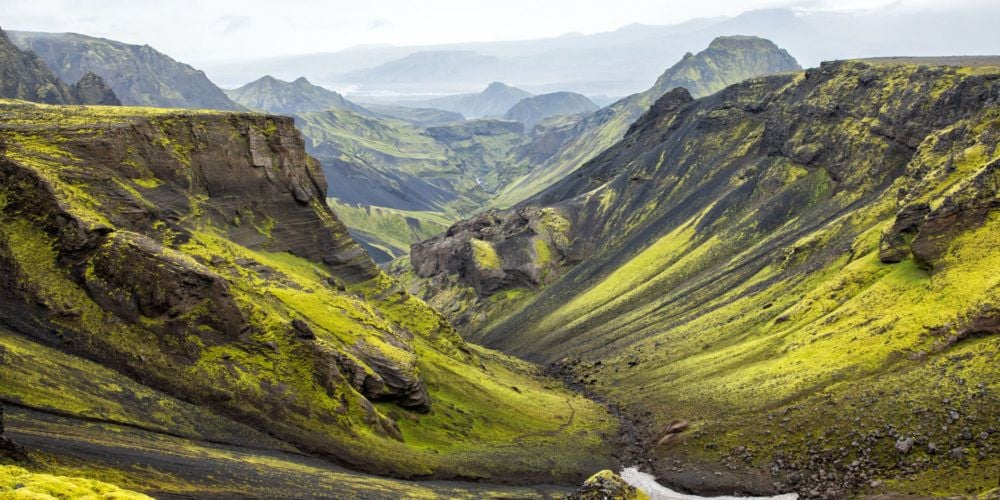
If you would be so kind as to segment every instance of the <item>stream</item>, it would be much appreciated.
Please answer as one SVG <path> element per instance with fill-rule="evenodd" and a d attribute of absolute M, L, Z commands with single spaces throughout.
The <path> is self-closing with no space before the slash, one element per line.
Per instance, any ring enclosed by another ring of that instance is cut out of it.
<path fill-rule="evenodd" d="M 647 473 L 641 472 L 635 467 L 627 467 L 620 472 L 620 476 L 630 485 L 644 492 L 649 496 L 651 500 L 694 500 L 708 498 L 719 500 L 754 499 L 797 500 L 799 496 L 795 493 L 779 495 L 770 497 L 731 497 L 727 496 L 715 497 L 704 497 L 679 493 L 659 484 L 653 476 Z"/>

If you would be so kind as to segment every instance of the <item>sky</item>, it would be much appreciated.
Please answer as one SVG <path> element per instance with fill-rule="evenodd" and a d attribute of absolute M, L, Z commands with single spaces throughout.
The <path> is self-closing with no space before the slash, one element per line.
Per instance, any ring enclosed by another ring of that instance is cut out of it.
<path fill-rule="evenodd" d="M 375 44 L 412 45 L 474 41 L 515 40 L 557 36 L 568 32 L 589 33 L 608 31 L 631 23 L 672 24 L 698 17 L 732 16 L 747 10 L 772 7 L 791 7 L 804 10 L 933 9 L 993 0 L 565 0 L 309 0 L 0 0 L 0 28 L 15 30 L 83 33 L 130 43 L 146 44 L 191 64 L 334 51 L 356 45 Z"/>

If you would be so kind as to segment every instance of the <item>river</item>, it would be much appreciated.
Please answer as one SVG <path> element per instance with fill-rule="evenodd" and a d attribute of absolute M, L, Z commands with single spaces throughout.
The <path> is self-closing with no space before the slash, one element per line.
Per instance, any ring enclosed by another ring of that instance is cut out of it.
<path fill-rule="evenodd" d="M 692 500 L 710 498 L 717 500 L 744 499 L 750 498 L 755 499 L 792 500 L 798 500 L 798 495 L 793 493 L 780 495 L 769 497 L 704 497 L 679 493 L 659 484 L 656 480 L 654 476 L 640 471 L 634 467 L 623 468 L 619 475 L 630 485 L 644 492 L 649 496 L 651 500 Z"/>

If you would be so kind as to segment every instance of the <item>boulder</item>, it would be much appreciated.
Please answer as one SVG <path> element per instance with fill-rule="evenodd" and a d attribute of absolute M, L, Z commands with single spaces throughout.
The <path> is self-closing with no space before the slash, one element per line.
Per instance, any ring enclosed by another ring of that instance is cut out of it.
<path fill-rule="evenodd" d="M 632 500 L 649 499 L 646 494 L 628 484 L 620 476 L 609 470 L 602 470 L 586 480 L 579 490 L 568 497 L 572 500 Z"/>

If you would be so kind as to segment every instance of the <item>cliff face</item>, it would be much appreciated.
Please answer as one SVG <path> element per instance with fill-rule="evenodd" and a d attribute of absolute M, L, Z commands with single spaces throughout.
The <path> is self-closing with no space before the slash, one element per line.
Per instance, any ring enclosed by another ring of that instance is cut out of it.
<path fill-rule="evenodd" d="M 404 292 L 381 273 L 325 204 L 326 182 L 316 162 L 307 156 L 291 119 L 261 115 L 103 107 L 55 107 L 0 100 L 0 275 L 0 337 L 11 350 L 1 378 L 9 396 L 26 407 L 89 419 L 93 408 L 107 408 L 99 417 L 142 428 L 220 442 L 238 442 L 257 433 L 359 469 L 403 476 L 525 477 L 541 462 L 510 460 L 514 451 L 496 446 L 518 436 L 552 432 L 526 446 L 552 449 L 565 468 L 541 475 L 555 480 L 576 479 L 605 451 L 597 438 L 580 447 L 580 433 L 610 426 L 594 404 L 547 387 L 523 366 L 491 352 L 467 347 L 440 315 Z M 556 403 L 574 407 L 577 419 L 567 426 L 547 410 Z M 470 440 L 456 443 L 446 429 L 470 424 Z M 219 439 L 216 429 L 245 428 Z"/>
<path fill-rule="evenodd" d="M 544 362 L 559 361 L 565 370 L 600 393 L 650 415 L 652 429 L 664 429 L 673 419 L 692 421 L 697 432 L 660 439 L 674 457 L 704 467 L 726 462 L 719 482 L 752 484 L 753 474 L 765 469 L 788 488 L 838 495 L 866 488 L 872 478 L 893 478 L 900 467 L 914 474 L 913 491 L 935 483 L 937 475 L 972 456 L 981 457 L 969 473 L 948 478 L 954 488 L 977 487 L 977 472 L 997 465 L 990 453 L 998 444 L 984 415 L 996 413 L 999 278 L 992 270 L 997 265 L 1000 108 L 1000 72 L 994 67 L 934 67 L 907 65 L 905 60 L 893 63 L 835 62 L 802 73 L 753 79 L 696 101 L 684 90 L 670 91 L 632 125 L 622 141 L 514 211 L 496 213 L 474 234 L 453 226 L 453 235 L 422 244 L 430 252 L 414 253 L 415 272 L 434 275 L 423 291 L 431 302 L 456 295 L 455 282 L 479 293 L 452 313 L 484 328 L 469 330 L 471 338 Z M 504 254 L 520 240 L 505 235 L 514 233 L 525 210 L 556 210 L 566 221 L 561 255 L 575 256 L 548 273 L 563 274 L 546 286 L 513 282 L 507 287 L 484 287 L 472 253 L 453 252 L 455 262 L 432 249 L 458 249 L 478 238 L 489 242 L 503 271 L 513 271 Z M 658 473 L 696 488 L 697 483 L 682 465 L 662 463 Z M 821 470 L 825 476 L 806 477 L 800 472 Z"/>
<path fill-rule="evenodd" d="M 6 32 L 0 30 L 0 98 L 21 99 L 52 104 L 72 104 L 76 102 L 68 86 L 56 77 L 41 59 L 30 53 L 19 50 L 10 40 Z"/>
<path fill-rule="evenodd" d="M 101 76 L 113 90 L 122 104 L 133 106 L 148 106 L 203 109 L 238 110 L 243 109 L 231 100 L 200 71 L 173 59 L 147 45 L 132 45 L 110 40 L 69 33 L 11 32 L 11 39 L 19 46 L 36 54 L 64 81 L 77 82 L 88 73 Z"/>

